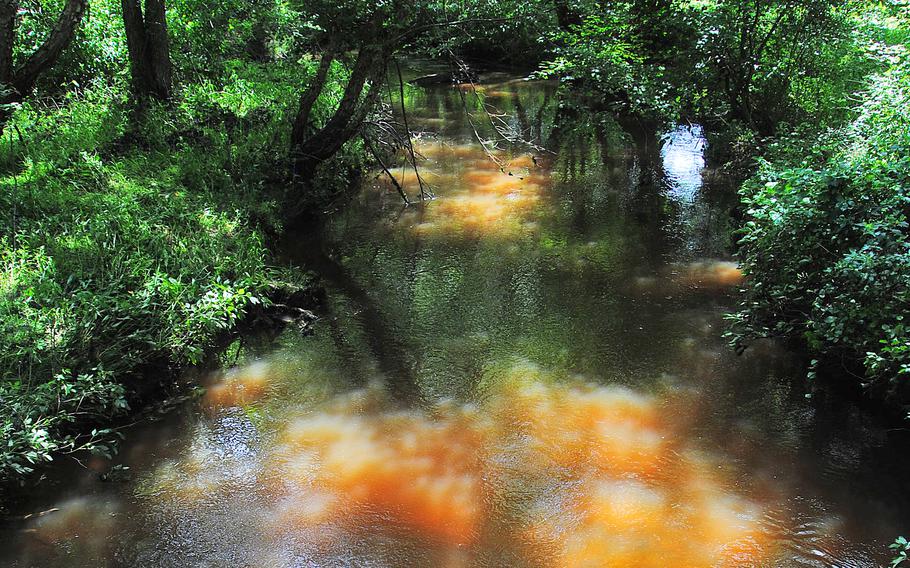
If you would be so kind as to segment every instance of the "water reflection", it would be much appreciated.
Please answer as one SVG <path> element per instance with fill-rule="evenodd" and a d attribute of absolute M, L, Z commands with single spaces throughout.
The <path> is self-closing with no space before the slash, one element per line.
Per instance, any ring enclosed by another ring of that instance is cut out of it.
<path fill-rule="evenodd" d="M 666 172 L 669 194 L 674 199 L 687 204 L 694 202 L 703 184 L 702 179 L 702 173 L 705 167 L 705 152 L 707 143 L 701 125 L 680 126 L 662 136 L 661 157 L 664 171 Z"/>
<path fill-rule="evenodd" d="M 453 558 L 452 551 L 467 546 L 490 546 L 490 533 L 509 534 L 507 546 L 528 542 L 513 552 L 531 564 L 543 562 L 555 566 L 664 566 L 668 557 L 688 566 L 752 565 L 773 554 L 772 534 L 762 525 L 763 505 L 739 494 L 718 460 L 689 445 L 679 425 L 687 420 L 659 398 L 617 386 L 600 386 L 576 379 L 566 381 L 527 363 L 489 374 L 476 405 L 442 400 L 426 411 L 401 409 L 377 386 L 340 395 L 313 409 L 286 413 L 272 425 L 275 435 L 259 459 L 247 455 L 245 477 L 257 479 L 255 485 L 231 486 L 223 458 L 195 442 L 182 460 L 160 465 L 142 485 L 155 488 L 144 496 L 174 509 L 173 514 L 208 503 L 247 501 L 252 490 L 264 509 L 233 513 L 253 516 L 266 540 L 277 539 L 291 557 L 313 548 L 330 565 L 351 563 L 346 543 L 352 537 L 371 547 L 366 531 L 380 527 L 388 532 L 386 538 L 415 540 L 439 558 Z M 515 502 L 505 488 L 522 487 L 527 499 Z M 175 470 L 183 482 L 174 484 Z M 471 554 L 458 556 L 467 563 Z"/>

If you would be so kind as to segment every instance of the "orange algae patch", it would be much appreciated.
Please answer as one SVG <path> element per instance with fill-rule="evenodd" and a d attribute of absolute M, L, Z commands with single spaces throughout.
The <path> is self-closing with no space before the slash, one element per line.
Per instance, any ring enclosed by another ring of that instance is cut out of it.
<path fill-rule="evenodd" d="M 549 383 L 545 374 L 532 367 L 514 369 L 487 391 L 480 406 L 445 402 L 426 412 L 394 410 L 379 390 L 368 389 L 340 397 L 321 410 L 292 416 L 276 435 L 275 444 L 264 459 L 258 485 L 274 503 L 267 523 L 272 533 L 293 534 L 319 545 L 331 546 L 340 529 L 379 525 L 405 530 L 439 546 L 452 548 L 479 544 L 483 527 L 500 524 L 498 499 L 510 499 L 509 488 L 522 487 L 535 491 L 532 505 L 502 527 L 525 547 L 520 552 L 532 562 L 555 567 L 699 567 L 755 565 L 769 559 L 770 537 L 761 525 L 762 507 L 737 494 L 717 462 L 687 447 L 662 400 L 626 388 L 585 383 Z"/>
<path fill-rule="evenodd" d="M 695 262 L 681 267 L 678 274 L 680 282 L 686 285 L 703 288 L 726 288 L 742 285 L 744 278 L 742 272 L 736 263 L 728 261 L 711 260 Z"/>
<path fill-rule="evenodd" d="M 768 534 L 760 527 L 759 507 L 719 486 L 709 495 L 693 496 L 684 485 L 593 476 L 584 479 L 574 488 L 572 497 L 556 507 L 542 508 L 536 512 L 525 535 L 539 555 L 549 558 L 547 565 L 566 568 L 611 566 L 645 568 L 657 568 L 669 565 L 686 567 L 753 566 L 768 558 L 771 547 Z"/>
<path fill-rule="evenodd" d="M 461 174 L 459 181 L 465 189 L 444 194 L 436 201 L 427 205 L 426 214 L 420 224 L 412 226 L 415 233 L 422 235 L 457 235 L 466 233 L 508 237 L 534 228 L 532 215 L 539 201 L 545 181 L 544 175 L 535 174 L 533 178 L 502 173 L 495 164 L 486 160 L 477 160 L 477 166 L 472 166 Z"/>
<path fill-rule="evenodd" d="M 657 420 L 658 413 L 653 400 L 621 387 L 558 387 L 546 386 L 538 383 L 513 387 L 502 399 L 505 406 L 494 411 L 501 415 L 499 421 L 505 426 L 519 424 L 528 444 L 528 462 L 534 469 L 554 465 L 574 473 L 588 470 L 611 473 L 618 475 L 652 476 L 657 473 L 670 446 Z"/>
<path fill-rule="evenodd" d="M 286 458 L 279 465 L 285 480 L 301 488 L 313 487 L 334 497 L 338 503 L 337 511 L 352 509 L 393 519 L 443 543 L 461 545 L 470 543 L 477 537 L 483 516 L 480 451 L 483 447 L 482 438 L 476 427 L 468 424 L 467 414 L 460 410 L 435 421 L 421 414 L 388 412 L 370 416 L 351 416 L 345 412 L 317 414 L 292 421 L 282 436 L 291 457 L 302 453 L 312 457 L 301 462 Z M 286 507 L 283 517 L 290 524 L 310 524 L 314 515 L 307 513 L 302 516 L 292 507 Z M 324 521 L 321 507 L 317 507 L 316 521 Z M 330 502 L 324 495 L 319 503 Z"/>
<path fill-rule="evenodd" d="M 507 169 L 521 168 L 530 170 L 538 167 L 537 159 L 528 154 L 523 154 L 510 159 L 506 163 L 507 165 Z"/>
<path fill-rule="evenodd" d="M 672 566 L 694 567 L 755 565 L 769 556 L 769 535 L 760 527 L 761 507 L 735 494 L 712 461 L 684 448 L 655 399 L 620 387 L 569 386 L 519 382 L 515 381 L 493 400 L 491 408 L 496 426 L 521 432 L 519 448 L 525 475 L 538 476 L 550 489 L 542 493 L 539 505 L 532 509 L 522 540 L 532 542 L 532 553 L 555 567 L 593 567 L 610 566 L 642 568 Z M 552 495 L 562 496 L 554 505 Z"/>
<path fill-rule="evenodd" d="M 430 159 L 435 159 L 447 157 L 464 158 L 476 158 L 483 155 L 482 151 L 476 144 L 456 144 L 448 143 L 430 138 L 424 138 L 413 141 L 414 151 L 420 156 Z"/>
<path fill-rule="evenodd" d="M 392 175 L 403 188 L 415 188 L 419 186 L 417 173 L 412 169 L 405 169 L 404 171 L 400 168 L 391 171 Z M 424 183 L 436 183 L 440 176 L 436 173 L 424 168 L 418 168 L 420 176 Z M 383 179 L 388 180 L 387 176 L 383 175 Z"/>
<path fill-rule="evenodd" d="M 501 175 L 475 188 L 475 191 L 482 193 L 507 194 L 519 192 L 524 192 L 533 195 L 538 194 L 540 189 L 538 185 L 515 176 Z"/>
<path fill-rule="evenodd" d="M 477 184 L 481 185 L 495 182 L 501 176 L 505 176 L 499 170 L 491 169 L 470 169 L 462 175 L 462 180 L 467 183 L 473 185 Z"/>
<path fill-rule="evenodd" d="M 491 235 L 507 235 L 520 230 L 522 221 L 538 202 L 538 196 L 534 194 L 516 193 L 501 195 L 480 193 L 476 194 L 465 193 L 445 197 L 429 205 L 427 212 L 427 221 L 435 233 L 451 234 L 464 233 L 479 233 Z"/>
<path fill-rule="evenodd" d="M 261 398 L 266 394 L 269 386 L 269 372 L 268 365 L 263 362 L 257 362 L 242 368 L 231 371 L 225 376 L 223 380 L 207 387 L 203 400 L 203 404 L 206 408 L 213 409 L 245 405 Z"/>

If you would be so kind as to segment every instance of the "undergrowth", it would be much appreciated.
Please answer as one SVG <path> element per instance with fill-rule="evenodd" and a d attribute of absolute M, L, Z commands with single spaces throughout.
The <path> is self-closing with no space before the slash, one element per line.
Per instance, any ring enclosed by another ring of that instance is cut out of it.
<path fill-rule="evenodd" d="M 237 326 L 254 307 L 267 306 L 275 293 L 309 285 L 303 272 L 277 268 L 266 237 L 279 231 L 283 221 L 279 205 L 288 195 L 280 171 L 286 171 L 287 130 L 308 65 L 266 66 L 237 62 L 228 65 L 224 80 L 193 83 L 171 105 L 148 105 L 140 114 L 133 111 L 124 85 L 98 84 L 70 92 L 58 101 L 26 104 L 16 110 L 0 145 L 0 261 L 0 480 L 20 479 L 56 456 L 86 449 L 109 455 L 118 437 L 110 426 L 129 411 L 139 392 L 171 376 L 178 369 L 201 362 L 218 337 Z M 312 202 L 329 199 L 346 180 L 338 173 L 356 169 L 360 155 L 355 149 L 345 152 L 325 169 L 330 173 Z M 325 91 L 315 112 L 327 114 L 339 90 L 336 85 Z"/>

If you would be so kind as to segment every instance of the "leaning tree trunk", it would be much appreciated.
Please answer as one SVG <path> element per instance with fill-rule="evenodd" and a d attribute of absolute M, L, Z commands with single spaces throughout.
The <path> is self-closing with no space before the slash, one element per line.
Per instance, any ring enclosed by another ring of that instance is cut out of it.
<path fill-rule="evenodd" d="M 71 41 L 87 7 L 87 0 L 67 0 L 56 23 L 43 43 L 16 69 L 12 60 L 16 21 L 19 4 L 18 0 L 0 0 L 0 134 L 9 116 L 8 105 L 19 102 L 31 93 L 41 75 L 49 68 L 54 65 L 63 51 Z"/>
<path fill-rule="evenodd" d="M 333 155 L 358 132 L 369 111 L 374 105 L 379 95 L 389 56 L 387 50 L 375 48 L 364 48 L 359 53 L 341 100 L 335 112 L 323 127 L 301 142 L 293 145 L 291 150 L 293 161 L 295 180 L 308 181 L 313 175 L 317 166 Z M 364 87 L 369 80 L 371 85 L 366 96 L 362 96 Z"/>
<path fill-rule="evenodd" d="M 0 91 L 9 90 L 12 86 L 12 79 L 13 67 L 12 63 L 13 47 L 15 39 L 15 21 L 18 8 L 18 0 L 0 0 Z"/>
<path fill-rule="evenodd" d="M 169 44 L 164 0 L 145 0 L 144 14 L 139 0 L 122 0 L 123 17 L 126 34 L 132 81 L 132 87 L 135 94 L 141 101 L 151 96 L 162 101 L 171 97 L 172 77 L 172 68 L 169 53 Z"/>
<path fill-rule="evenodd" d="M 310 123 L 310 114 L 315 103 L 322 91 L 330 69 L 335 57 L 334 49 L 329 48 L 323 55 L 316 73 L 301 96 L 291 135 L 291 142 L 292 148 L 297 148 L 303 143 Z"/>

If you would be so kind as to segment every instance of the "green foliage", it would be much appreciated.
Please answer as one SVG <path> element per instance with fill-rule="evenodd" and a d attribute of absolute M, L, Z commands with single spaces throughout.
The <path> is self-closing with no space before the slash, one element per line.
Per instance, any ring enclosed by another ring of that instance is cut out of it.
<path fill-rule="evenodd" d="M 511 65 L 536 65 L 546 56 L 551 46 L 549 35 L 556 24 L 550 0 L 508 0 L 502 1 L 478 0 L 454 5 L 448 2 L 427 2 L 428 19 L 436 22 L 463 21 L 468 23 L 455 26 L 433 28 L 428 36 L 420 41 L 420 46 L 432 55 L 447 55 L 448 50 L 484 61 L 494 60 L 506 62 Z"/>
<path fill-rule="evenodd" d="M 64 369 L 49 379 L 35 384 L 24 383 L 20 380 L 0 382 L 0 398 L 4 405 L 3 419 L 0 423 L 0 436 L 6 442 L 0 449 L 0 465 L 4 476 L 29 474 L 37 464 L 52 461 L 55 454 L 87 450 L 102 455 L 110 456 L 116 435 L 112 429 L 93 430 L 87 435 L 68 434 L 68 428 L 77 422 L 102 421 L 128 409 L 124 388 L 110 377 L 108 373 L 94 369 L 87 373 L 76 374 Z"/>
<path fill-rule="evenodd" d="M 890 565 L 893 568 L 904 565 L 904 563 L 910 561 L 910 542 L 904 537 L 898 537 L 893 544 L 890 545 L 890 549 L 896 554 Z"/>
<path fill-rule="evenodd" d="M 608 98 L 617 108 L 675 119 L 692 115 L 704 121 L 738 122 L 765 135 L 772 134 L 781 123 L 833 124 L 848 117 L 848 99 L 856 83 L 873 71 L 875 59 L 866 52 L 881 27 L 869 24 L 869 14 L 881 14 L 883 10 L 842 0 L 794 0 L 783 2 L 715 0 L 657 1 L 630 0 L 606 4 L 584 0 L 573 3 L 580 22 L 552 33 L 556 56 L 542 66 L 543 73 L 558 76 L 595 95 Z"/>
<path fill-rule="evenodd" d="M 862 50 L 868 42 L 861 35 L 857 23 L 870 9 L 854 6 L 846 0 L 793 0 L 781 2 L 719 0 L 690 10 L 702 32 L 697 45 L 696 77 L 712 91 L 723 94 L 721 106 L 705 97 L 699 103 L 741 121 L 764 134 L 772 134 L 782 122 L 830 121 L 845 117 L 846 99 L 857 80 L 861 80 L 871 70 Z"/>
<path fill-rule="evenodd" d="M 69 48 L 65 50 L 57 64 L 49 69 L 42 77 L 38 87 L 46 94 L 58 94 L 74 86 L 85 86 L 92 82 L 112 77 L 122 71 L 126 53 L 123 27 L 120 15 L 120 0 L 92 0 Z M 18 41 L 14 46 L 14 62 L 18 64 L 28 55 L 35 51 L 48 36 L 56 22 L 64 3 L 60 0 L 36 0 L 21 3 L 17 32 Z"/>
<path fill-rule="evenodd" d="M 602 9 L 583 6 L 577 6 L 578 13 L 584 15 L 579 24 L 566 29 L 555 29 L 549 34 L 554 46 L 554 57 L 542 64 L 540 74 L 547 77 L 555 77 L 597 94 L 607 95 L 618 109 L 648 114 L 656 112 L 667 115 L 675 113 L 676 96 L 669 59 L 662 50 L 678 43 L 677 34 L 685 35 L 689 27 L 680 14 L 674 15 L 659 1 L 653 9 L 645 11 L 635 2 L 611 2 Z M 686 27 L 672 34 L 666 29 L 673 24 Z"/>
<path fill-rule="evenodd" d="M 308 66 L 233 62 L 227 62 L 224 82 L 206 80 L 186 86 L 183 97 L 173 105 L 151 105 L 137 124 L 121 84 L 71 91 L 50 106 L 28 101 L 14 114 L 0 147 L 0 275 L 0 427 L 5 445 L 0 449 L 0 477 L 21 476 L 56 454 L 88 449 L 109 453 L 117 436 L 110 428 L 86 433 L 86 424 L 106 424 L 126 411 L 144 372 L 155 368 L 166 377 L 169 369 L 201 362 L 217 337 L 234 328 L 253 307 L 265 303 L 277 287 L 298 287 L 301 277 L 271 269 L 262 228 L 279 229 L 282 194 L 268 183 L 285 157 L 287 126 Z M 341 68 L 315 109 L 318 116 L 327 116 L 344 74 Z"/>
<path fill-rule="evenodd" d="M 783 138 L 771 151 L 772 158 L 764 161 L 758 174 L 745 185 L 742 194 L 750 215 L 743 232 L 741 259 L 750 280 L 749 293 L 736 320 L 735 334 L 740 342 L 750 337 L 770 335 L 801 339 L 822 360 L 862 361 L 865 373 L 864 382 L 876 396 L 902 404 L 910 404 L 910 332 L 904 317 L 910 310 L 910 232 L 907 225 L 910 212 L 910 66 L 904 61 L 874 80 L 853 123 L 817 140 L 813 152 L 804 152 L 805 140 Z"/>
<path fill-rule="evenodd" d="M 301 46 L 308 33 L 307 23 L 292 3 L 282 0 L 252 0 L 241 4 L 226 0 L 174 0 L 168 3 L 168 17 L 171 45 L 171 54 L 178 77 L 184 85 L 207 79 L 217 79 L 239 59 L 263 62 L 293 62 L 302 55 Z"/>

